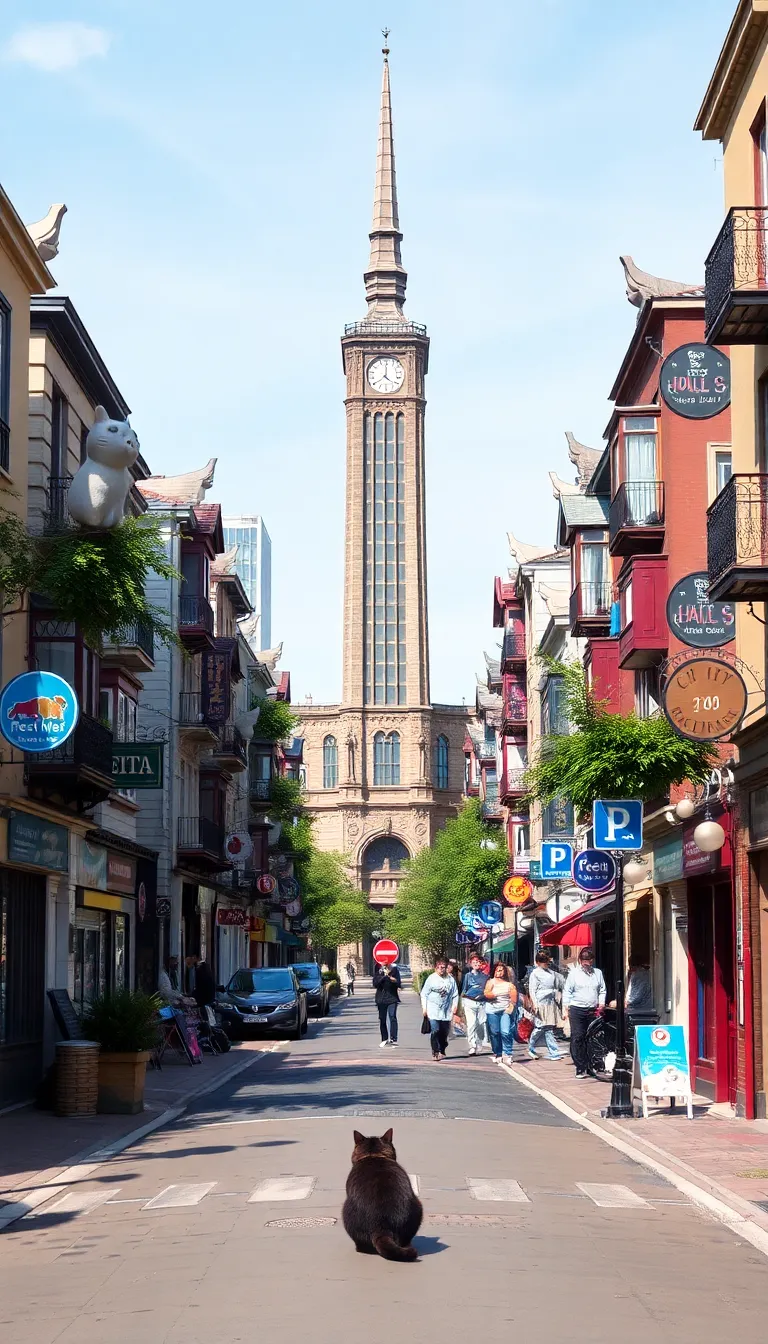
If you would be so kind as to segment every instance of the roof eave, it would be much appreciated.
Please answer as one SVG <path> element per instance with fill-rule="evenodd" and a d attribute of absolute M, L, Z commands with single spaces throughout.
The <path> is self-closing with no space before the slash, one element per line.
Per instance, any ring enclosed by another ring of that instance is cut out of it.
<path fill-rule="evenodd" d="M 0 185 L 0 243 L 5 247 L 25 281 L 31 295 L 36 294 L 44 294 L 50 289 L 55 287 L 57 282 L 41 258 L 32 238 L 4 189 Z"/>
<path fill-rule="evenodd" d="M 768 24 L 768 0 L 740 0 L 719 55 L 694 124 L 694 130 L 700 131 L 704 140 L 722 140 L 726 134 L 736 102 L 752 67 L 752 63 Z"/>

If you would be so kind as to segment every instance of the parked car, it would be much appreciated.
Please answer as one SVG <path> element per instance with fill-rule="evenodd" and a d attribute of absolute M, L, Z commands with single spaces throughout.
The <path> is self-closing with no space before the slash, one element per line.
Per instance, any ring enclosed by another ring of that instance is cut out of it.
<path fill-rule="evenodd" d="M 327 1016 L 329 1012 L 329 992 L 328 987 L 323 981 L 320 966 L 316 961 L 302 963 L 294 963 L 291 968 L 296 975 L 300 986 L 307 996 L 309 1010 L 314 1012 L 317 1017 Z"/>
<path fill-rule="evenodd" d="M 307 996 L 302 989 L 292 968 L 269 968 L 253 969 L 243 968 L 234 973 L 226 988 L 220 987 L 216 1005 L 228 1035 L 237 1039 L 248 1033 L 276 1031 L 297 1040 L 306 1032 L 308 1024 Z"/>

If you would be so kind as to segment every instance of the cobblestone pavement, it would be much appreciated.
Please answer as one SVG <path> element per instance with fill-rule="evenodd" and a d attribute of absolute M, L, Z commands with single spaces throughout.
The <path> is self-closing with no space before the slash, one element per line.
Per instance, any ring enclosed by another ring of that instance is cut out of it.
<path fill-rule="evenodd" d="M 17 1344 L 50 1342 L 188 1344 L 284 1339 L 329 1344 L 354 1333 L 375 1344 L 402 1336 L 421 1340 L 464 1329 L 469 1314 L 479 1328 L 509 1327 L 537 1338 L 542 1329 L 570 1343 L 698 1341 L 725 1332 L 750 1340 L 764 1337 L 768 1258 L 688 1202 L 673 1185 L 611 1148 L 485 1057 L 468 1058 L 464 1041 L 452 1042 L 448 1062 L 433 1065 L 419 1029 L 418 1000 L 406 993 L 398 1049 L 381 1049 L 370 991 L 340 1004 L 329 1022 L 313 1025 L 309 1039 L 280 1049 L 190 1106 L 179 1120 L 77 1178 L 0 1235 L 0 1334 Z M 401 1265 L 356 1255 L 338 1220 L 354 1128 L 380 1133 L 392 1124 L 399 1155 L 426 1205 L 417 1265 Z"/>

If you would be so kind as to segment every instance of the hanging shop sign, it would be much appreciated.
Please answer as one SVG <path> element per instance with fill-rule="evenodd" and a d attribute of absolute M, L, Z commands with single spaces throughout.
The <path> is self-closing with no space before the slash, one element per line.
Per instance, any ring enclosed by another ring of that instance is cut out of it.
<path fill-rule="evenodd" d="M 683 839 L 681 831 L 677 829 L 675 834 L 654 846 L 653 853 L 653 876 L 654 884 L 668 883 L 679 879 L 683 873 Z"/>
<path fill-rule="evenodd" d="M 217 908 L 216 919 L 217 925 L 230 927 L 234 926 L 244 928 L 246 927 L 246 916 L 244 911 L 240 909 L 220 908 Z"/>
<path fill-rule="evenodd" d="M 299 916 L 302 908 L 300 899 L 296 899 L 289 902 L 285 905 L 285 914 L 293 920 Z"/>
<path fill-rule="evenodd" d="M 64 873 L 69 871 L 69 833 L 67 828 L 21 812 L 13 812 L 8 823 L 8 859 L 10 863 L 20 863 Z"/>
<path fill-rule="evenodd" d="M 231 652 L 209 651 L 203 655 L 202 666 L 202 683 L 201 708 L 204 722 L 221 725 L 226 723 L 230 715 L 230 678 Z"/>
<path fill-rule="evenodd" d="M 462 946 L 466 946 L 476 944 L 478 940 L 475 934 L 465 929 L 458 929 L 454 937 L 456 944 Z"/>
<path fill-rule="evenodd" d="M 259 893 L 263 895 L 270 895 L 276 890 L 277 884 L 276 879 L 270 874 L 262 874 L 257 878 L 256 886 Z"/>
<path fill-rule="evenodd" d="M 585 849 L 574 856 L 572 871 L 573 880 L 577 887 L 593 897 L 607 892 L 613 888 L 616 878 L 616 862 L 609 852 L 596 849 Z"/>
<path fill-rule="evenodd" d="M 547 901 L 545 907 L 547 918 L 554 924 L 567 917 L 586 903 L 587 897 L 585 893 L 575 888 L 571 888 L 552 896 Z"/>
<path fill-rule="evenodd" d="M 482 903 L 480 907 L 480 917 L 485 924 L 491 925 L 495 925 L 502 921 L 503 915 L 503 910 L 502 905 L 499 901 L 491 900 Z"/>
<path fill-rule="evenodd" d="M 668 598 L 666 612 L 668 626 L 680 641 L 694 648 L 714 648 L 733 641 L 735 637 L 735 610 L 733 604 L 725 602 L 717 602 L 709 600 L 709 577 L 706 571 L 698 571 L 681 578 L 671 591 Z"/>
<path fill-rule="evenodd" d="M 716 657 L 702 657 L 688 660 L 676 667 L 666 680 L 662 695 L 663 710 L 670 723 L 683 736 L 695 741 L 714 741 L 735 731 L 746 712 L 748 695 L 746 682 L 734 665 Z"/>
<path fill-rule="evenodd" d="M 112 782 L 116 789 L 157 789 L 163 787 L 164 743 L 127 742 L 119 742 L 112 745 Z"/>
<path fill-rule="evenodd" d="M 506 879 L 502 888 L 502 895 L 505 902 L 511 906 L 518 906 L 524 904 L 533 897 L 533 886 L 528 877 L 520 875 L 513 875 Z"/>
<path fill-rule="evenodd" d="M 137 895 L 137 912 L 139 920 L 142 921 L 145 919 L 147 910 L 147 895 L 146 886 L 143 882 L 139 884 Z"/>
<path fill-rule="evenodd" d="M 459 923 L 466 929 L 471 929 L 475 913 L 470 906 L 462 906 L 459 911 Z"/>
<path fill-rule="evenodd" d="M 79 849 L 77 872 L 77 883 L 83 887 L 103 891 L 107 890 L 107 850 L 101 846 L 92 844 L 85 839 L 81 839 Z"/>
<path fill-rule="evenodd" d="M 0 697 L 0 731 L 11 745 L 27 752 L 45 752 L 62 745 L 74 731 L 79 718 L 79 707 L 75 691 L 62 677 L 46 671 L 31 671 L 13 678 L 4 688 Z"/>
<path fill-rule="evenodd" d="M 157 918 L 160 919 L 170 918 L 172 905 L 170 898 L 158 898 L 156 902 L 156 908 Z"/>
<path fill-rule="evenodd" d="M 251 856 L 253 852 L 253 846 L 251 838 L 247 830 L 227 835 L 224 848 L 226 857 L 235 863 L 245 863 Z"/>
<path fill-rule="evenodd" d="M 667 356 L 662 365 L 660 376 L 660 389 L 665 403 L 677 414 L 685 418 L 698 419 L 710 418 L 729 406 L 731 395 L 730 361 L 727 356 L 713 346 L 692 344 L 678 347 Z"/>
<path fill-rule="evenodd" d="M 694 821 L 683 828 L 682 851 L 683 875 L 686 877 L 715 872 L 720 867 L 722 859 L 722 851 L 705 852 L 700 849 L 694 838 L 694 832 L 698 823 Z"/>
<path fill-rule="evenodd" d="M 107 888 L 132 896 L 136 890 L 136 861 L 130 857 L 110 851 L 107 851 Z"/>

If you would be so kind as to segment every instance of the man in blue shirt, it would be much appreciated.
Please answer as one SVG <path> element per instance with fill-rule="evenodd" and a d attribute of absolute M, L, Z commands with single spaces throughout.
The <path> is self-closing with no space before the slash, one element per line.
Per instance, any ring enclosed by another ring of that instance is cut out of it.
<path fill-rule="evenodd" d="M 483 991 L 489 975 L 483 970 L 482 960 L 476 952 L 470 956 L 470 969 L 464 972 L 461 988 L 461 1000 L 467 1032 L 468 1050 L 469 1055 L 476 1055 L 485 1039 L 485 1031 L 486 1011 Z"/>
<path fill-rule="evenodd" d="M 606 1002 L 606 986 L 602 972 L 594 966 L 594 953 L 592 947 L 581 947 L 578 964 L 570 968 L 563 995 L 563 1017 L 570 1022 L 570 1043 L 572 1060 L 576 1068 L 576 1078 L 588 1077 L 587 1064 L 586 1035 L 588 1026 Z"/>

